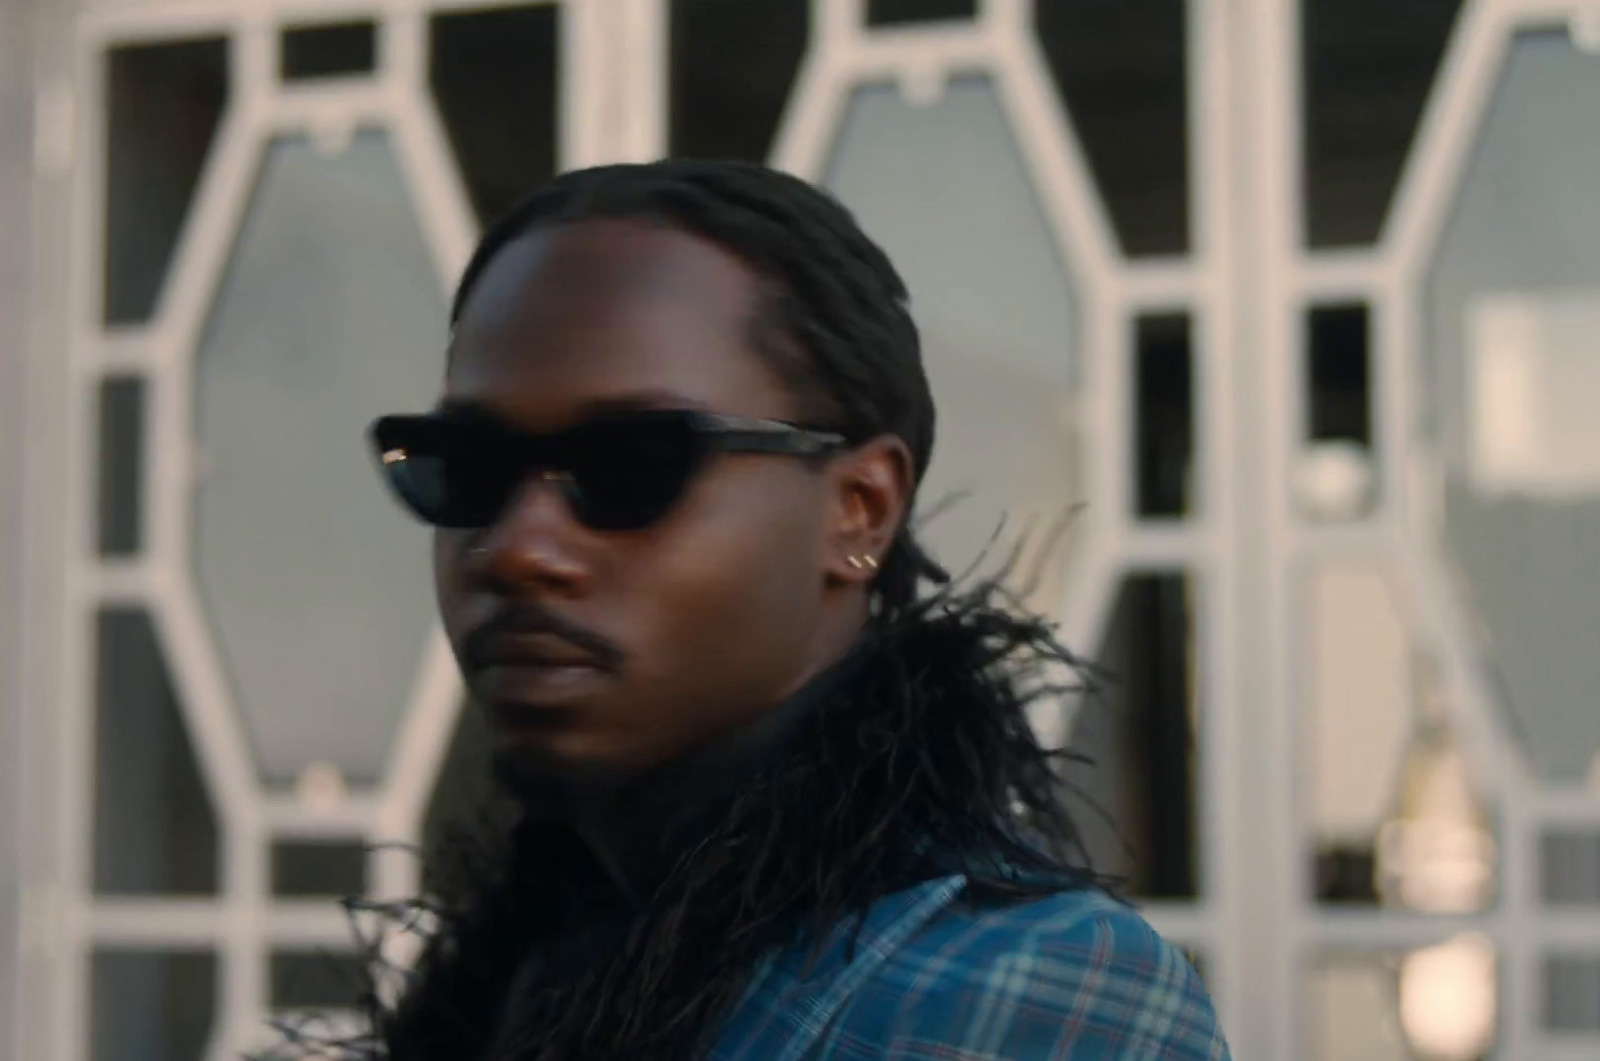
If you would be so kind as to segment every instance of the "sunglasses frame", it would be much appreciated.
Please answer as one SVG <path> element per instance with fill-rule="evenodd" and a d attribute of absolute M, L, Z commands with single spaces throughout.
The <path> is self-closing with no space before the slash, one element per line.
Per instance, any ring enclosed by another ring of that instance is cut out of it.
<path fill-rule="evenodd" d="M 469 429 L 480 431 L 497 445 L 508 447 L 514 460 L 523 466 L 521 484 L 538 474 L 559 483 L 576 519 L 593 529 L 605 530 L 638 528 L 599 526 L 583 517 L 582 482 L 559 459 L 552 461 L 549 456 L 572 444 L 571 438 L 601 425 L 660 420 L 684 426 L 694 434 L 701 445 L 677 495 L 639 527 L 659 521 L 715 453 L 762 454 L 813 459 L 830 455 L 849 444 L 844 434 L 776 420 L 744 417 L 689 409 L 646 409 L 595 416 L 559 431 L 542 434 L 525 433 L 491 422 L 472 422 Z M 408 489 L 402 470 L 411 456 L 397 435 L 406 436 L 421 431 L 457 431 L 449 413 L 425 413 L 381 416 L 369 427 L 369 438 L 385 481 L 409 513 L 436 528 L 473 529 L 492 525 L 518 490 L 513 486 L 493 517 L 485 523 L 460 523 L 441 520 Z"/>

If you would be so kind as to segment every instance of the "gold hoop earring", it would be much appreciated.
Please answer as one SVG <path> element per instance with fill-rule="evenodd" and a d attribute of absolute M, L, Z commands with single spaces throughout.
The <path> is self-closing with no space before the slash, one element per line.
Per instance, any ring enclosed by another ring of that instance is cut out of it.
<path fill-rule="evenodd" d="M 879 567 L 878 561 L 871 555 L 853 555 L 846 556 L 846 562 L 852 569 L 877 571 Z"/>

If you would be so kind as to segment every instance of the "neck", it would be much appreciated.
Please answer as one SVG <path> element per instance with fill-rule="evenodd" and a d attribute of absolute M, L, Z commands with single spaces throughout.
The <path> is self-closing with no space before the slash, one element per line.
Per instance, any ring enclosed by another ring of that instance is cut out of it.
<path fill-rule="evenodd" d="M 642 908 L 678 858 L 715 825 L 716 808 L 783 748 L 795 730 L 854 670 L 861 653 L 848 645 L 834 656 L 834 662 L 806 678 L 775 707 L 756 715 L 752 720 L 622 785 L 576 798 L 568 809 L 566 820 L 631 907 Z"/>

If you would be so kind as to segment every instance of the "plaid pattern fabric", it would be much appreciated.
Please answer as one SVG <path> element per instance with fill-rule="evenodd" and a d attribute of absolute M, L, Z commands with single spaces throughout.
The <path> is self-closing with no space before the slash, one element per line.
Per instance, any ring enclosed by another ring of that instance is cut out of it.
<path fill-rule="evenodd" d="M 957 902 L 965 880 L 952 876 L 885 898 L 872 908 L 852 951 L 842 933 L 809 968 L 802 947 L 776 956 L 761 969 L 711 1055 L 713 1061 L 1226 1061 L 1230 1057 L 1208 998 L 1188 961 L 1134 912 L 1096 891 L 1069 893 L 1017 905 L 978 909 Z"/>

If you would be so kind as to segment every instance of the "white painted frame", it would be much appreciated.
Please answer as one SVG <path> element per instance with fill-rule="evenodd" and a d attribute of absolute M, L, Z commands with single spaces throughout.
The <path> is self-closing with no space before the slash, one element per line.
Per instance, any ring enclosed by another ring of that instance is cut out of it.
<path fill-rule="evenodd" d="M 450 289 L 469 255 L 478 230 L 427 84 L 424 19 L 438 10 L 491 6 L 473 0 L 249 0 L 142 6 L 87 14 L 79 26 L 75 99 L 103 99 L 104 53 L 112 46 L 145 40 L 220 35 L 231 41 L 229 98 L 152 319 L 137 327 L 105 328 L 100 322 L 104 160 L 103 114 L 83 105 L 74 147 L 68 455 L 71 475 L 62 517 L 73 530 L 59 584 L 62 622 L 52 703 L 57 715 L 35 783 L 59 824 L 52 850 L 34 866 L 26 913 L 35 930 L 24 951 L 24 1048 L 32 1058 L 86 1057 L 88 959 L 95 946 L 210 950 L 220 959 L 218 1015 L 205 1056 L 221 1060 L 263 1043 L 268 953 L 274 945 L 347 948 L 352 940 L 343 913 L 331 904 L 275 900 L 269 895 L 266 856 L 271 840 L 292 837 L 340 837 L 365 841 L 414 841 L 460 702 L 459 681 L 442 635 L 431 633 L 386 776 L 373 790 L 354 792 L 337 807 L 317 811 L 264 789 L 219 664 L 190 574 L 188 542 L 193 453 L 188 435 L 193 356 L 256 179 L 263 151 L 275 137 L 302 134 L 335 147 L 363 125 L 388 132 L 444 291 Z M 206 790 L 216 810 L 222 844 L 219 895 L 212 900 L 95 897 L 90 876 L 92 727 L 91 628 L 98 608 L 116 602 L 146 608 L 157 629 Z M 559 159 L 563 166 L 654 156 L 662 95 L 658 68 L 629 61 L 633 55 L 660 56 L 662 24 L 654 5 L 633 0 L 535 0 L 562 7 Z M 147 379 L 145 547 L 130 560 L 99 559 L 93 539 L 95 401 L 101 379 L 129 371 Z M 370 18 L 377 23 L 378 47 L 374 74 L 285 84 L 277 76 L 280 27 L 342 18 Z M 379 897 L 412 896 L 418 885 L 415 859 L 382 850 L 371 855 L 372 891 Z"/>
<path fill-rule="evenodd" d="M 977 21 L 868 31 L 861 0 L 814 0 L 813 36 L 776 141 L 774 164 L 819 178 L 854 88 L 894 80 L 914 99 L 965 73 L 991 77 L 1077 292 L 1080 432 L 1090 441 L 1080 495 L 1088 502 L 1060 613 L 1070 643 L 1096 645 L 1124 573 L 1183 567 L 1198 581 L 1202 901 L 1148 910 L 1164 933 L 1200 951 L 1239 1058 L 1299 1057 L 1306 1039 L 1301 983 L 1309 960 L 1325 949 L 1388 950 L 1435 942 L 1466 926 L 1491 936 L 1504 957 L 1501 1055 L 1527 1061 L 1594 1058 L 1600 1043 L 1557 1038 L 1539 1027 L 1541 956 L 1551 943 L 1600 949 L 1600 914 L 1554 914 L 1538 907 L 1538 837 L 1547 824 L 1600 825 L 1600 798 L 1577 791 L 1552 792 L 1531 775 L 1494 704 L 1474 629 L 1439 549 L 1438 460 L 1419 431 L 1422 292 L 1456 188 L 1512 35 L 1523 26 L 1561 24 L 1600 9 L 1595 0 L 1467 0 L 1378 244 L 1359 251 L 1307 252 L 1301 232 L 1299 25 L 1295 0 L 1188 0 L 1192 253 L 1178 260 L 1125 258 L 1032 34 L 1027 0 L 981 0 Z M 426 85 L 423 20 L 434 10 L 482 5 L 476 0 L 162 0 L 88 15 L 78 36 L 66 435 L 67 494 L 59 500 L 41 483 L 63 454 L 30 457 L 30 499 L 57 502 L 71 535 L 62 564 L 34 534 L 28 556 L 48 561 L 30 585 L 29 615 L 61 617 L 36 643 L 30 686 L 54 717 L 31 720 L 28 780 L 52 843 L 32 860 L 25 914 L 22 1041 L 30 1061 L 74 1061 L 85 1056 L 87 955 L 94 944 L 216 948 L 222 967 L 219 1019 L 207 1057 L 220 1060 L 257 1041 L 264 1013 L 266 955 L 272 943 L 342 946 L 349 936 L 337 911 L 267 895 L 265 852 L 269 837 L 414 838 L 455 717 L 458 678 L 437 634 L 425 655 L 384 782 L 322 815 L 263 792 L 196 600 L 187 561 L 189 362 L 267 140 L 293 131 L 336 140 L 362 121 L 387 128 L 446 288 L 472 246 L 474 224 Z M 1418 643 L 1441 662 L 1452 712 L 1501 822 L 1501 900 L 1481 917 L 1443 918 L 1319 909 L 1309 896 L 1309 814 L 1301 784 L 1301 573 L 1325 557 L 1366 557 L 1393 573 Z M 221 893 L 215 901 L 96 899 L 89 884 L 90 623 L 99 604 L 138 601 L 156 622 L 224 841 Z M 96 108 L 103 49 L 118 42 L 224 32 L 235 42 L 232 93 L 155 317 L 147 327 L 104 330 L 98 306 L 104 138 Z M 658 156 L 666 145 L 666 0 L 542 0 L 563 6 L 560 159 L 564 167 Z M 1303 433 L 1303 313 L 1310 302 L 1364 298 L 1372 307 L 1380 500 L 1364 519 L 1333 527 L 1298 517 L 1289 481 Z M 1197 514 L 1179 524 L 1148 525 L 1131 517 L 1128 336 L 1135 314 L 1172 308 L 1194 314 L 1197 392 Z M 94 400 L 100 378 L 132 369 L 149 379 L 146 552 L 133 562 L 100 562 L 92 538 Z M 277 25 L 370 16 L 381 26 L 376 77 L 280 86 L 275 79 Z M 372 877 L 379 895 L 408 895 L 417 883 L 410 859 L 374 856 Z M 1046 737 L 1061 739 L 1064 720 L 1040 718 Z"/>

